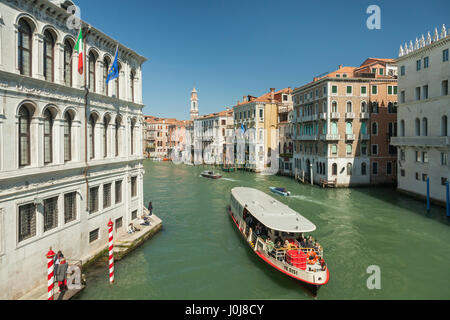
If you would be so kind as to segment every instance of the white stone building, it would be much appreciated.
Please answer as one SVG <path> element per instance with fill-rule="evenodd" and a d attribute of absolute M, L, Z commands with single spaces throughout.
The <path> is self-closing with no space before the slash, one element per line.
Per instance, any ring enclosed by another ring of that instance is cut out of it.
<path fill-rule="evenodd" d="M 439 203 L 444 203 L 446 199 L 446 182 L 450 177 L 450 164 L 449 160 L 450 134 L 449 126 L 450 110 L 450 96 L 449 92 L 450 66 L 449 52 L 450 48 L 450 32 L 443 26 L 439 33 L 436 29 L 433 36 L 429 33 L 427 39 L 422 35 L 421 39 L 416 39 L 415 44 L 411 41 L 400 48 L 399 56 L 396 62 L 399 68 L 398 88 L 399 92 L 398 125 L 398 137 L 393 140 L 393 144 L 398 147 L 398 186 L 399 190 L 421 197 L 426 197 L 427 191 L 427 179 L 430 179 L 430 197 Z"/>
<path fill-rule="evenodd" d="M 116 234 L 124 231 L 128 223 L 140 215 L 143 209 L 142 118 L 142 65 L 146 59 L 119 43 L 120 77 L 105 86 L 107 70 L 113 59 L 118 42 L 83 21 L 82 28 L 91 30 L 86 36 L 85 69 L 87 76 L 88 90 L 84 89 L 84 77 L 77 72 L 78 54 L 73 50 L 79 31 L 67 28 L 66 21 L 70 16 L 67 10 L 70 1 L 0 1 L 0 299 L 17 299 L 34 288 L 47 285 L 47 263 L 45 255 L 51 246 L 54 251 L 61 250 L 67 259 L 85 262 L 107 247 L 108 239 L 107 223 L 111 219 L 115 224 Z"/>
<path fill-rule="evenodd" d="M 227 138 L 231 137 L 233 133 L 233 110 L 226 110 L 220 112 L 202 116 L 195 119 L 194 122 L 194 145 L 197 150 L 195 154 L 195 164 L 205 163 L 210 164 L 222 164 L 226 158 L 226 150 Z"/>

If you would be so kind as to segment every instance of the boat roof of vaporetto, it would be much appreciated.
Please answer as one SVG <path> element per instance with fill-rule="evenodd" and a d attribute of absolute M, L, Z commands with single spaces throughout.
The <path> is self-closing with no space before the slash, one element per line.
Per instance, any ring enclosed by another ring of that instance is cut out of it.
<path fill-rule="evenodd" d="M 275 199 L 262 191 L 256 189 L 243 187 L 236 187 L 231 190 L 233 197 L 244 207 L 246 204 L 250 213 L 264 225 L 269 228 L 277 231 L 294 233 L 307 232 L 313 232 L 317 227 L 310 221 L 288 206 Z"/>

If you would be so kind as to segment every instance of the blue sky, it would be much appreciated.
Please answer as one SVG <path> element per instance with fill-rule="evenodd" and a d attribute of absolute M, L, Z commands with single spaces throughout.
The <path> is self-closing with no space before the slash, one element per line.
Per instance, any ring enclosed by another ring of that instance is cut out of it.
<path fill-rule="evenodd" d="M 367 57 L 396 58 L 401 44 L 427 33 L 437 27 L 439 31 L 443 23 L 450 28 L 450 0 L 442 0 L 319 0 L 311 1 L 299 0 L 259 1 L 247 0 L 189 0 L 126 0 L 74 0 L 81 9 L 82 19 L 149 59 L 143 66 L 143 83 L 144 113 L 164 117 L 174 117 L 181 120 L 189 118 L 190 95 L 193 85 L 198 89 L 200 115 L 224 110 L 225 106 L 232 106 L 245 95 L 262 95 L 271 88 L 297 87 L 311 81 L 314 76 L 337 69 L 338 65 L 356 66 L 362 63 Z M 370 30 L 365 26 L 369 15 L 365 11 L 372 3 L 381 7 L 381 30 Z"/>

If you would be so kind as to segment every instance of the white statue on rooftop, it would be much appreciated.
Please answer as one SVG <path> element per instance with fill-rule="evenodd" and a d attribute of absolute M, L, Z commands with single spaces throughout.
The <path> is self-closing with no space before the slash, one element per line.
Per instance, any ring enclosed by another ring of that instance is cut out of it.
<path fill-rule="evenodd" d="M 426 43 L 426 45 L 430 45 L 432 41 L 431 36 L 429 31 L 428 33 Z"/>
<path fill-rule="evenodd" d="M 418 50 L 419 48 L 419 42 L 417 36 L 415 42 L 414 46 L 414 50 Z"/>
<path fill-rule="evenodd" d="M 422 33 L 422 36 L 420 40 L 420 46 L 423 47 L 426 45 L 424 36 Z"/>
<path fill-rule="evenodd" d="M 433 42 L 440 40 L 439 39 L 439 35 L 436 27 L 435 30 L 433 38 Z"/>
<path fill-rule="evenodd" d="M 410 53 L 411 52 L 415 51 L 414 50 L 413 44 L 411 39 L 410 41 L 409 48 Z"/>
<path fill-rule="evenodd" d="M 400 45 L 399 53 L 399 57 L 400 57 L 404 55 L 404 51 L 402 46 Z"/>
<path fill-rule="evenodd" d="M 447 30 L 445 24 L 442 25 L 441 35 L 441 39 L 446 37 L 447 35 Z"/>

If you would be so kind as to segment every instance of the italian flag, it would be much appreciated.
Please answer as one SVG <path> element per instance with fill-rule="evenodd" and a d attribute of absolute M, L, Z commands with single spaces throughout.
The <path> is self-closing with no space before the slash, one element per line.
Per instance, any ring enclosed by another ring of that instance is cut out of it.
<path fill-rule="evenodd" d="M 81 28 L 78 37 L 77 42 L 75 46 L 74 50 L 78 52 L 78 71 L 82 76 L 83 72 L 83 43 L 82 30 Z"/>

